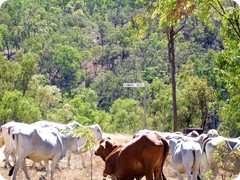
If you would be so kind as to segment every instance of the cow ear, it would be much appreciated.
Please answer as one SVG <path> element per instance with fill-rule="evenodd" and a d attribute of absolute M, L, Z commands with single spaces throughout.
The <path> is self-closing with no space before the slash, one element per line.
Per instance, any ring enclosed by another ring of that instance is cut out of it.
<path fill-rule="evenodd" d="M 108 141 L 106 141 L 105 146 L 106 149 L 112 148 L 112 144 Z"/>
<path fill-rule="evenodd" d="M 8 133 L 10 136 L 10 132 L 12 127 L 9 127 L 8 129 Z"/>

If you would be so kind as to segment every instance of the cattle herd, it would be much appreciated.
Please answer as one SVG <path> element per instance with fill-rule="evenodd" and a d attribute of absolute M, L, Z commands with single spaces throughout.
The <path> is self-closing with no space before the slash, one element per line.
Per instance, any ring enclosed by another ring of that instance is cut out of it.
<path fill-rule="evenodd" d="M 111 139 L 111 137 L 103 137 L 101 129 L 98 124 L 87 126 L 83 126 L 77 122 L 73 122 L 69 124 L 63 124 L 46 121 L 39 121 L 32 124 L 21 123 L 12 121 L 2 125 L 0 129 L 0 148 L 4 146 L 3 153 L 5 157 L 4 167 L 9 169 L 9 174 L 13 180 L 17 179 L 18 169 L 22 169 L 27 179 L 31 178 L 28 173 L 28 168 L 26 164 L 26 159 L 33 160 L 33 165 L 37 162 L 41 163 L 47 173 L 39 178 L 43 179 L 50 174 L 50 178 L 53 179 L 55 170 L 60 160 L 65 157 L 67 158 L 67 165 L 70 166 L 70 161 L 72 153 L 81 155 L 82 162 L 82 166 L 85 167 L 84 156 L 85 151 L 89 151 L 102 159 L 105 164 L 103 172 L 103 179 L 130 180 L 140 180 L 144 178 L 147 180 L 164 180 L 168 178 L 163 173 L 164 163 L 169 155 L 172 161 L 172 165 L 177 175 L 178 179 L 182 180 L 186 176 L 188 180 L 211 179 L 215 179 L 220 172 L 226 172 L 228 179 L 232 175 L 236 175 L 240 173 L 240 138 L 227 138 L 219 135 L 217 131 L 213 129 L 199 135 L 195 130 L 186 135 L 179 132 L 162 132 L 144 129 L 139 131 L 134 134 L 132 139 L 125 144 L 119 144 Z M 89 141 L 89 135 L 86 135 L 85 130 L 90 132 L 91 136 L 91 141 Z M 77 129 L 84 133 L 72 133 Z M 93 152 L 93 146 L 94 142 L 97 146 Z M 11 156 L 13 163 L 9 160 Z M 207 174 L 211 171 L 211 175 Z"/>

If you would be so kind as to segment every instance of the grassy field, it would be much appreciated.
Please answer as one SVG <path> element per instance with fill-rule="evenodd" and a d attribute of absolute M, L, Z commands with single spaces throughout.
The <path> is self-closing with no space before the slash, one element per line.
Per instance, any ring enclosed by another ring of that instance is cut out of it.
<path fill-rule="evenodd" d="M 85 162 L 87 167 L 85 168 L 82 167 L 82 161 L 79 155 L 72 155 L 71 162 L 71 167 L 68 167 L 66 158 L 62 159 L 59 164 L 59 168 L 56 171 L 54 175 L 54 179 L 57 180 L 101 180 L 102 178 L 102 174 L 104 167 L 104 163 L 101 158 L 94 155 L 93 155 L 91 159 L 91 155 L 90 153 L 86 153 Z M 171 159 L 172 158 L 168 157 L 165 163 L 163 170 L 165 175 L 168 180 L 173 180 L 177 179 L 177 177 L 172 167 Z M 120 144 L 121 143 L 125 143 L 132 139 L 132 135 L 112 134 L 104 134 L 104 137 L 110 137 L 116 142 Z M 4 163 L 3 160 L 2 150 L 0 153 L 0 171 L 2 175 L 5 179 L 9 180 L 11 179 L 8 175 L 9 169 L 2 168 Z M 31 178 L 31 180 L 39 180 L 39 177 L 45 173 L 44 171 L 38 171 L 35 169 L 30 169 L 30 167 L 29 168 L 29 174 Z M 19 179 L 17 180 L 22 180 L 26 179 L 24 174 L 22 170 L 19 170 L 17 178 Z M 28 163 L 29 167 L 31 163 L 30 161 L 27 161 L 27 165 Z M 50 180 L 50 174 L 46 179 L 46 180 Z M 0 180 L 2 180 L 1 177 Z M 220 177 L 219 180 L 221 179 Z"/>

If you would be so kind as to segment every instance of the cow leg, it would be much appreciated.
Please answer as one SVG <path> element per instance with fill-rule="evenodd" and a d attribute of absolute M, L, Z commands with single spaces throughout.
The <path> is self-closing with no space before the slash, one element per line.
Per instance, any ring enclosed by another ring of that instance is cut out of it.
<path fill-rule="evenodd" d="M 13 168 L 12 178 L 12 180 L 16 180 L 17 173 L 19 169 L 19 164 L 17 163 L 16 162 L 12 168 Z M 10 170 L 11 172 L 12 169 Z M 9 174 L 10 175 L 10 171 Z"/>
<path fill-rule="evenodd" d="M 10 154 L 12 157 L 13 161 L 15 161 L 15 157 L 14 153 L 8 152 L 10 151 L 5 148 L 3 152 L 5 157 L 5 161 L 4 166 L 5 168 L 10 167 L 12 167 L 9 160 Z"/>
<path fill-rule="evenodd" d="M 181 173 L 178 169 L 177 165 L 173 162 L 173 165 L 176 172 L 179 180 L 183 180 L 183 177 Z"/>
<path fill-rule="evenodd" d="M 45 177 L 49 174 L 50 170 L 49 161 L 45 160 L 47 161 L 44 161 L 44 165 L 46 169 L 46 172 L 44 176 Z"/>
<path fill-rule="evenodd" d="M 153 175 L 154 177 L 155 173 L 153 169 L 154 168 L 152 168 L 147 165 L 145 165 L 145 174 L 146 180 L 154 180 Z"/>
<path fill-rule="evenodd" d="M 153 173 L 151 172 L 147 173 L 146 174 L 145 177 L 146 175 L 146 180 L 154 180 L 153 177 Z"/>
<path fill-rule="evenodd" d="M 26 162 L 27 161 L 23 160 L 21 167 L 23 170 L 25 174 L 26 178 L 26 179 L 30 179 L 27 168 L 26 163 Z"/>
<path fill-rule="evenodd" d="M 107 174 L 103 173 L 103 180 L 106 180 L 107 176 Z"/>
<path fill-rule="evenodd" d="M 161 165 L 162 164 L 158 165 L 157 165 L 154 170 L 154 180 L 166 180 L 166 178 L 164 174 L 163 173 L 163 169 Z"/>
<path fill-rule="evenodd" d="M 22 161 L 25 161 L 25 158 L 18 157 L 17 162 L 16 160 L 13 167 L 12 180 L 16 180 L 16 178 L 18 171 L 20 167 L 21 164 L 23 168 L 23 171 L 25 167 L 24 168 L 24 164 L 26 166 L 27 165 L 23 163 L 26 163 Z M 27 179 L 30 179 L 27 171 L 24 171 L 24 172 L 26 176 Z M 10 172 L 12 170 L 11 168 Z"/>
<path fill-rule="evenodd" d="M 52 161 L 51 168 L 51 180 L 53 180 L 53 176 L 56 168 L 60 159 L 61 159 L 60 156 L 59 154 L 59 156 L 55 156 Z"/>
<path fill-rule="evenodd" d="M 67 158 L 67 161 L 69 168 L 70 166 L 71 153 L 70 151 L 67 151 L 67 156 L 66 154 Z"/>
<path fill-rule="evenodd" d="M 185 170 L 187 175 L 187 179 L 190 180 L 192 180 L 192 170 L 193 164 L 190 162 L 192 162 L 190 157 L 187 163 L 186 159 L 183 158 L 183 162 Z M 180 172 L 179 173 L 180 175 Z"/>
<path fill-rule="evenodd" d="M 85 168 L 86 168 L 85 161 L 85 153 L 80 153 L 80 154 L 82 161 L 82 167 Z"/>
<path fill-rule="evenodd" d="M 48 167 L 45 166 L 49 166 L 48 161 L 39 161 L 41 171 L 42 170 L 47 170 Z"/>

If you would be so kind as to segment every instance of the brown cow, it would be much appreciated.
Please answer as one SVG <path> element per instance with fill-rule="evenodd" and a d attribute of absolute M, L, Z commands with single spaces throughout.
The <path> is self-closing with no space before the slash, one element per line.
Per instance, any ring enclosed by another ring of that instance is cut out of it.
<path fill-rule="evenodd" d="M 146 180 L 154 180 L 152 179 L 159 180 L 166 179 L 163 173 L 163 165 L 167 157 L 169 150 L 169 146 L 166 140 L 162 137 L 158 134 L 160 133 L 152 132 L 135 138 L 125 145 L 116 145 L 110 138 L 102 139 L 98 148 L 95 153 L 95 155 L 100 156 L 105 162 L 105 168 L 103 172 L 103 179 L 106 179 L 107 175 L 109 175 L 118 180 L 126 180 L 141 179 L 141 177 L 146 176 Z"/>

